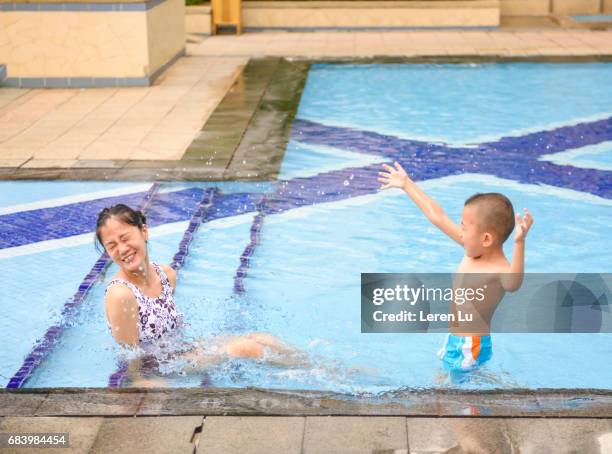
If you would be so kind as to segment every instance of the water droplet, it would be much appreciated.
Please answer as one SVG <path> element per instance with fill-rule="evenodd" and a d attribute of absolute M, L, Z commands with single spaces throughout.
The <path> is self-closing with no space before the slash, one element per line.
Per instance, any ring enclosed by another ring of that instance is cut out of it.
<path fill-rule="evenodd" d="M 353 180 L 354 176 L 354 174 L 351 174 L 349 178 L 351 180 Z"/>
<path fill-rule="evenodd" d="M 345 185 L 343 186 L 348 186 L 350 184 L 348 180 L 344 180 L 343 184 Z"/>
<path fill-rule="evenodd" d="M 243 159 L 242 164 L 246 164 L 246 160 L 244 160 Z"/>

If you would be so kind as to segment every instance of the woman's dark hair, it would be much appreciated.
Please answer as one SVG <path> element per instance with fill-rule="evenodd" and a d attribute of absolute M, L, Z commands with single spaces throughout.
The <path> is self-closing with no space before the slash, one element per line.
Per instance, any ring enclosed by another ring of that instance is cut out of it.
<path fill-rule="evenodd" d="M 96 224 L 96 249 L 99 249 L 101 245 L 103 250 L 105 249 L 100 238 L 100 230 L 102 226 L 104 226 L 108 219 L 112 217 L 118 218 L 122 222 L 134 226 L 141 230 L 146 223 L 146 218 L 142 211 L 138 210 L 134 210 L 125 204 L 118 204 L 101 210 L 98 216 Z"/>

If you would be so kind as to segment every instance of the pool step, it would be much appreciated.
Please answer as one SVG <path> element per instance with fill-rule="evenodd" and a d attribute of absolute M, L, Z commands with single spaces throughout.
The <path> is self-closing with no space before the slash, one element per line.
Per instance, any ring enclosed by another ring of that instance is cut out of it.
<path fill-rule="evenodd" d="M 315 1 L 246 1 L 242 2 L 243 12 L 243 24 L 246 29 L 304 29 L 378 29 L 401 28 L 449 28 L 498 27 L 500 19 L 500 0 L 464 0 L 444 1 L 440 0 L 416 1 Z"/>

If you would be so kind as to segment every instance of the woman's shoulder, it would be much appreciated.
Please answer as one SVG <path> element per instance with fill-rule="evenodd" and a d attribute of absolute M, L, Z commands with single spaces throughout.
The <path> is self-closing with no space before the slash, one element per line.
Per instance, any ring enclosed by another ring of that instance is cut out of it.
<path fill-rule="evenodd" d="M 109 282 L 106 288 L 105 293 L 105 303 L 107 306 L 111 305 L 112 306 L 116 304 L 121 303 L 129 302 L 136 299 L 133 291 L 130 287 L 128 282 L 116 276 Z"/>

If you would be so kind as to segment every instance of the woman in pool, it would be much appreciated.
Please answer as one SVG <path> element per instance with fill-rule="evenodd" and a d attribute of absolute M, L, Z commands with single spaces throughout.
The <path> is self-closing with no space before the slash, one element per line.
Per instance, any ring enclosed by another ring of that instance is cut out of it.
<path fill-rule="evenodd" d="M 120 269 L 108 285 L 105 294 L 105 312 L 113 338 L 121 344 L 134 347 L 158 343 L 168 336 L 181 325 L 182 317 L 176 306 L 173 295 L 176 284 L 176 272 L 171 267 L 154 263 L 149 260 L 147 247 L 148 231 L 144 214 L 125 205 L 119 204 L 109 208 L 105 208 L 99 213 L 96 226 L 96 238 Z M 284 345 L 273 336 L 263 333 L 252 333 L 242 336 L 234 336 L 215 339 L 211 342 L 200 343 L 186 352 L 179 353 L 180 357 L 189 361 L 192 367 L 197 368 L 218 360 L 225 356 L 244 358 L 267 359 L 284 363 L 296 363 L 290 359 L 296 359 L 300 356 L 298 351 Z"/>

